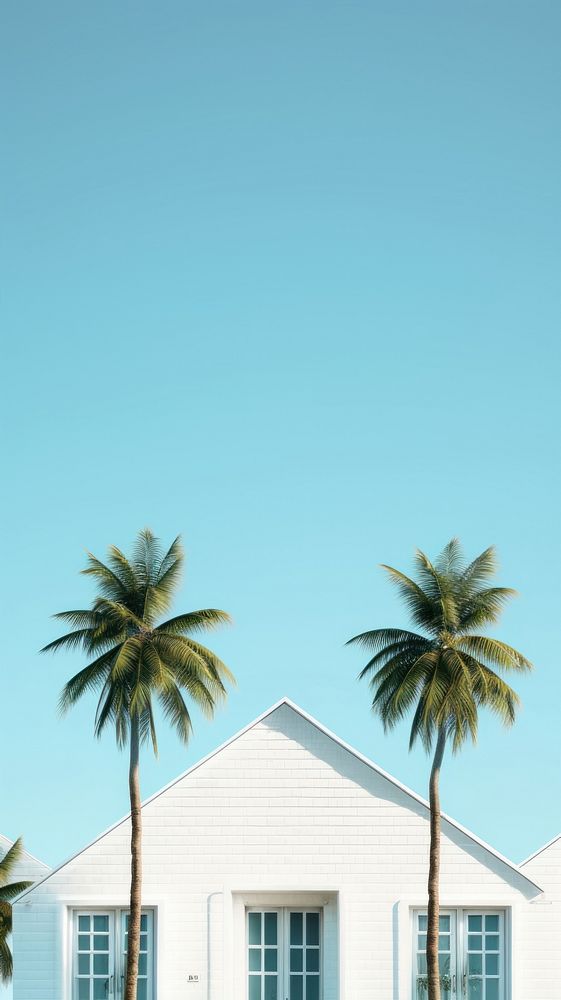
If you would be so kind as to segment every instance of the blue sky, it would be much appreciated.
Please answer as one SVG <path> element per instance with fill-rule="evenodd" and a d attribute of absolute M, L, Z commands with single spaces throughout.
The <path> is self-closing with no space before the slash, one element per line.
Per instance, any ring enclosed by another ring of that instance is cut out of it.
<path fill-rule="evenodd" d="M 443 807 L 517 861 L 561 830 L 559 783 L 559 346 L 561 237 L 560 8 L 556 2 L 523 3 L 271 2 L 39 3 L 8 2 L 4 9 L 2 194 L 3 462 L 2 833 L 23 836 L 30 851 L 54 864 L 122 815 L 127 809 L 126 762 L 109 736 L 98 744 L 92 738 L 93 702 L 60 721 L 55 708 L 61 685 L 82 663 L 79 656 L 41 658 L 37 650 L 57 633 L 50 614 L 91 600 L 91 586 L 79 574 L 86 547 L 101 556 L 110 541 L 126 549 L 139 528 L 149 524 L 165 541 L 182 532 L 189 560 L 177 610 L 211 605 L 230 610 L 236 623 L 214 642 L 237 676 L 238 686 L 212 724 L 199 720 L 189 749 L 162 728 L 160 760 L 144 760 L 143 793 L 153 792 L 286 694 L 415 790 L 425 792 L 429 764 L 421 752 L 407 753 L 407 727 L 387 738 L 369 712 L 368 691 L 356 682 L 361 656 L 342 644 L 363 628 L 408 621 L 377 565 L 384 561 L 407 570 L 416 545 L 433 554 L 457 534 L 470 556 L 495 542 L 501 557 L 501 581 L 521 591 L 498 632 L 536 662 L 535 675 L 518 683 L 525 707 L 512 733 L 483 718 L 479 745 L 445 764 Z"/>

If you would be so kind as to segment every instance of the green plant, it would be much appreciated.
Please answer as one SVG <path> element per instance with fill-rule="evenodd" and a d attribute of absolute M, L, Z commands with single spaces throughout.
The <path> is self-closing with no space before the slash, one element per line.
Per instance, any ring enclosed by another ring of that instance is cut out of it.
<path fill-rule="evenodd" d="M 13 972 L 13 961 L 9 941 L 12 930 L 12 904 L 15 898 L 33 883 L 29 881 L 23 881 L 11 882 L 15 867 L 21 859 L 23 852 L 23 844 L 22 839 L 18 838 L 0 860 L 0 982 L 10 983 Z"/>
<path fill-rule="evenodd" d="M 429 785 L 430 825 L 427 938 L 427 977 L 429 1000 L 441 1000 L 438 955 L 440 850 L 441 829 L 439 783 L 441 766 L 447 744 L 457 753 L 469 737 L 476 742 L 479 708 L 488 708 L 507 726 L 514 722 L 519 698 L 500 674 L 531 670 L 531 663 L 513 647 L 480 632 L 498 621 L 503 607 L 515 593 L 513 589 L 488 585 L 497 568 L 495 548 L 489 547 L 468 565 L 465 561 L 458 540 L 454 538 L 444 549 L 434 564 L 419 549 L 415 556 L 416 580 L 389 566 L 383 566 L 406 606 L 414 624 L 420 631 L 409 631 L 402 628 L 379 628 L 359 634 L 348 641 L 368 649 L 370 657 L 359 676 L 368 679 L 372 693 L 372 709 L 381 719 L 386 730 L 391 729 L 412 712 L 410 748 L 419 740 L 433 756 Z"/>
<path fill-rule="evenodd" d="M 91 691 L 99 693 L 94 731 L 98 738 L 109 724 L 113 726 L 119 747 L 129 744 L 129 791 L 131 810 L 131 888 L 127 964 L 124 1000 L 136 1000 L 141 915 L 142 865 L 142 820 L 139 773 L 141 745 L 150 741 L 157 754 L 157 743 L 154 708 L 156 702 L 183 742 L 188 741 L 193 726 L 184 695 L 206 714 L 212 716 L 217 701 L 226 695 L 226 682 L 233 682 L 233 676 L 223 662 L 212 652 L 193 638 L 192 634 L 210 630 L 230 621 L 226 612 L 214 609 L 193 611 L 160 621 L 161 617 L 169 612 L 180 578 L 184 557 L 178 537 L 164 554 L 152 531 L 140 531 L 130 560 L 116 546 L 110 546 L 106 564 L 88 553 L 88 565 L 82 572 L 94 579 L 99 592 L 90 609 L 61 612 L 53 617 L 71 625 L 73 630 L 46 645 L 43 651 L 82 649 L 91 661 L 66 683 L 60 699 L 61 710 L 65 712 Z"/>

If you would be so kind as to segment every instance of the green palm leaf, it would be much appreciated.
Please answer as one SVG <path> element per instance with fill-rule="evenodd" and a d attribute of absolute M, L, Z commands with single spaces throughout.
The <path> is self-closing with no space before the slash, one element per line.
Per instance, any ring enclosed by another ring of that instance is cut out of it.
<path fill-rule="evenodd" d="M 23 854 L 23 844 L 22 839 L 18 838 L 0 860 L 0 982 L 7 983 L 11 981 L 13 970 L 12 954 L 9 945 L 9 940 L 12 930 L 12 902 L 23 892 L 34 883 L 28 881 L 20 880 L 11 882 L 16 865 L 21 861 Z"/>
<path fill-rule="evenodd" d="M 467 635 L 460 637 L 457 641 L 457 648 L 480 660 L 486 664 L 491 664 L 504 671 L 513 670 L 521 672 L 532 670 L 532 664 L 517 650 L 503 642 L 493 638 L 477 635 Z"/>
<path fill-rule="evenodd" d="M 510 588 L 489 585 L 497 566 L 496 550 L 490 546 L 467 566 L 458 539 L 452 539 L 433 563 L 420 549 L 415 554 L 416 577 L 412 578 L 392 567 L 383 565 L 420 632 L 397 628 L 376 628 L 357 634 L 347 642 L 365 648 L 372 654 L 360 672 L 360 678 L 367 678 L 374 693 L 373 706 L 387 728 L 394 725 L 412 710 L 411 745 L 419 739 L 428 750 L 441 727 L 450 735 L 452 748 L 457 751 L 465 739 L 475 739 L 477 734 L 477 710 L 487 706 L 509 724 L 518 705 L 511 688 L 500 677 L 500 673 L 531 670 L 531 664 L 521 653 L 505 643 L 473 631 L 497 621 L 504 606 L 516 593 Z"/>

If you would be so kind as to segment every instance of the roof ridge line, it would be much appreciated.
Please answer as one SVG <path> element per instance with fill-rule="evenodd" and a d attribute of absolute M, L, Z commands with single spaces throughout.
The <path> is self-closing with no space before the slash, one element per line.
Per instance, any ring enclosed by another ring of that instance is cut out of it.
<path fill-rule="evenodd" d="M 533 860 L 550 847 L 557 841 L 561 839 L 561 833 L 558 833 L 546 843 L 520 863 L 520 868 Z"/>

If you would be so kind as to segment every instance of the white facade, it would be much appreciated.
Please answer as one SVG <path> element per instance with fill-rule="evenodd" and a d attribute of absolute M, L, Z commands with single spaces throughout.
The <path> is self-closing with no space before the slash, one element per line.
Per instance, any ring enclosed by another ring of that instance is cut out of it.
<path fill-rule="evenodd" d="M 543 887 L 543 892 L 537 901 L 532 914 L 532 936 L 536 947 L 528 949 L 527 962 L 527 973 L 534 983 L 535 994 L 540 996 L 543 1000 L 558 1000 L 561 994 L 561 834 L 521 864 L 522 870 Z"/>
<path fill-rule="evenodd" d="M 144 979 L 138 996 L 155 1000 L 427 1000 L 416 975 L 421 970 L 429 831 L 427 804 L 324 729 L 286 699 L 213 754 L 144 804 Z M 560 995 L 561 976 L 550 954 L 551 938 L 543 936 L 542 874 L 530 861 L 522 871 L 449 819 L 442 820 L 442 962 L 450 977 L 442 1000 L 546 1000 Z M 14 946 L 17 962 L 13 1000 L 121 1000 L 126 910 L 129 888 L 129 821 L 127 817 L 21 898 L 14 908 Z M 561 878 L 557 882 L 561 908 Z"/>
<path fill-rule="evenodd" d="M 35 882 L 44 878 L 49 871 L 48 866 L 34 857 L 26 851 L 24 851 L 21 859 L 14 868 L 13 876 L 10 880 L 14 882 L 23 881 L 31 881 Z M 1 860 L 13 845 L 13 841 L 0 834 L 0 858 Z M 0 1000 L 12 1000 L 12 985 L 6 986 L 0 982 Z"/>

